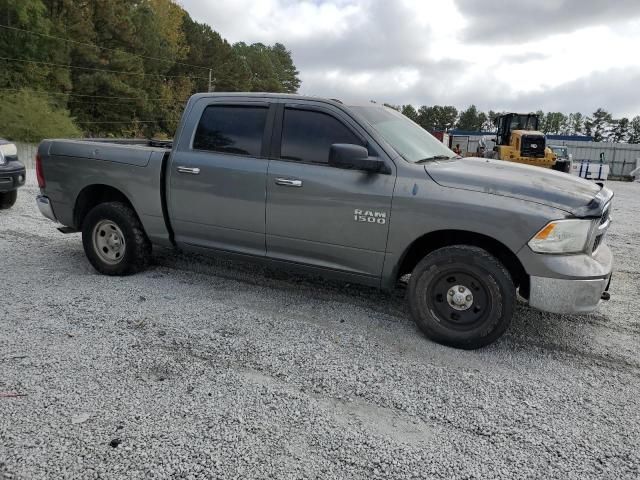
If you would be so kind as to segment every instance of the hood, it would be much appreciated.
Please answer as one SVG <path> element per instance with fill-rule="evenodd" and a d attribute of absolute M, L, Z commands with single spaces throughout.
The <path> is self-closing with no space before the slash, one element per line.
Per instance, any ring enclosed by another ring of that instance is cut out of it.
<path fill-rule="evenodd" d="M 442 186 L 482 192 L 534 202 L 560 209 L 577 216 L 597 216 L 612 195 L 611 191 L 602 187 L 602 185 L 565 173 L 549 169 L 493 159 L 475 158 L 461 158 L 448 161 L 425 164 L 425 169 L 435 182 Z"/>

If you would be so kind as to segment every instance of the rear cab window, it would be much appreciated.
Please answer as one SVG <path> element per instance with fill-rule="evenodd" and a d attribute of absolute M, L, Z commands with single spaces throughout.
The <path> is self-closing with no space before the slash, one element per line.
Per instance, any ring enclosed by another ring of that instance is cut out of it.
<path fill-rule="evenodd" d="M 197 126 L 193 141 L 193 149 L 216 152 L 257 157 L 261 156 L 263 136 L 267 118 L 268 106 L 228 105 L 209 105 L 205 109 Z"/>

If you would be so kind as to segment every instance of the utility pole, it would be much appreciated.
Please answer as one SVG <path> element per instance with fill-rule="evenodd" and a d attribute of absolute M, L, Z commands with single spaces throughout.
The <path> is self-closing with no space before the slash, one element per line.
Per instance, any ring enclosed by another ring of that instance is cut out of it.
<path fill-rule="evenodd" d="M 213 91 L 212 84 L 212 69 L 209 69 L 208 87 L 208 92 L 212 92 Z"/>

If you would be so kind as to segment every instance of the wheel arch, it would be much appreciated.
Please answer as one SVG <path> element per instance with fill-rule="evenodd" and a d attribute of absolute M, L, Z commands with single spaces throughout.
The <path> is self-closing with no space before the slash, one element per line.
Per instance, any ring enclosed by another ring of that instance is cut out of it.
<path fill-rule="evenodd" d="M 90 210 L 102 203 L 115 201 L 124 203 L 136 212 L 135 208 L 127 195 L 117 188 L 106 184 L 94 184 L 84 187 L 77 196 L 74 206 L 73 215 L 74 226 L 77 230 L 81 230 L 83 222 Z"/>
<path fill-rule="evenodd" d="M 510 273 L 516 287 L 520 289 L 520 294 L 526 298 L 529 291 L 529 277 L 517 256 L 509 247 L 492 237 L 475 232 L 460 230 L 439 230 L 424 234 L 412 242 L 404 251 L 396 268 L 394 278 L 396 282 L 403 276 L 411 273 L 419 261 L 426 255 L 439 248 L 456 245 L 469 245 L 478 247 L 487 251 L 498 259 Z"/>

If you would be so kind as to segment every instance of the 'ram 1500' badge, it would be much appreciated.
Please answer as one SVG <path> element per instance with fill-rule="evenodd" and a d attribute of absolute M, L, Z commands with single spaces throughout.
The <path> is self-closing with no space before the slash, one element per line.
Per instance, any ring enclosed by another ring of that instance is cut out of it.
<path fill-rule="evenodd" d="M 386 213 L 384 212 L 372 211 L 368 210 L 354 209 L 354 220 L 358 222 L 376 223 L 381 224 L 386 224 Z"/>

